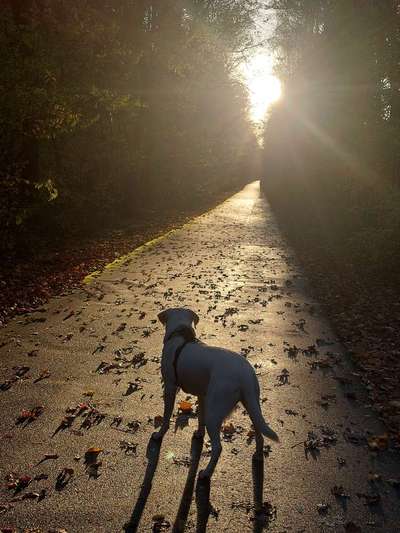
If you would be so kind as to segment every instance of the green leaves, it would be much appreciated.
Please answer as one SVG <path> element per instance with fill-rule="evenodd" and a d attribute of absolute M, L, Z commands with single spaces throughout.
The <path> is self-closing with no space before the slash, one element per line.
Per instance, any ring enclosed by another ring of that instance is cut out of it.
<path fill-rule="evenodd" d="M 48 178 L 47 180 L 35 184 L 35 188 L 45 194 L 49 202 L 54 201 L 58 196 L 58 191 L 52 179 Z"/>

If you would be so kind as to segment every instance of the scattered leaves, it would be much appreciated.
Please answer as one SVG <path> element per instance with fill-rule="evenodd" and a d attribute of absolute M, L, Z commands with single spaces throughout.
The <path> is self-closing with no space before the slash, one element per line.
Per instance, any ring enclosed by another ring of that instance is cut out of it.
<path fill-rule="evenodd" d="M 44 407 L 45 406 L 37 406 L 30 410 L 23 409 L 17 419 L 16 423 L 18 424 L 25 423 L 29 423 L 35 420 L 43 413 Z"/>
<path fill-rule="evenodd" d="M 138 444 L 130 442 L 130 441 L 123 440 L 121 441 L 120 442 L 120 448 L 125 451 L 125 454 L 128 455 L 136 455 L 136 452 Z"/>

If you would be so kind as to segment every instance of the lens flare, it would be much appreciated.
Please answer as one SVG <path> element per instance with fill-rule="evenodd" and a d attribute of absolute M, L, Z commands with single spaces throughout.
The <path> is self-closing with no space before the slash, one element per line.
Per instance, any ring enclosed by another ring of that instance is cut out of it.
<path fill-rule="evenodd" d="M 250 117 L 255 122 L 261 122 L 264 118 L 270 106 L 281 97 L 281 84 L 278 78 L 274 76 L 272 72 L 273 62 L 272 57 L 265 53 L 259 53 L 250 58 L 250 60 L 242 65 L 242 71 L 245 82 L 248 88 L 250 100 Z"/>

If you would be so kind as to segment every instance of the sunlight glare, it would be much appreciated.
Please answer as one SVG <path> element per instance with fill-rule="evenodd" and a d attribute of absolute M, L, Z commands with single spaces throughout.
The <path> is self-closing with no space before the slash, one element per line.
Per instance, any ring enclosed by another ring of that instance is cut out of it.
<path fill-rule="evenodd" d="M 250 101 L 250 113 L 251 119 L 255 122 L 261 122 L 265 117 L 265 115 L 272 103 L 278 100 L 281 96 L 281 84 L 278 78 L 273 75 L 272 71 L 273 61 L 271 56 L 266 53 L 258 53 L 247 62 L 242 65 L 242 71 L 244 79 L 249 91 Z"/>

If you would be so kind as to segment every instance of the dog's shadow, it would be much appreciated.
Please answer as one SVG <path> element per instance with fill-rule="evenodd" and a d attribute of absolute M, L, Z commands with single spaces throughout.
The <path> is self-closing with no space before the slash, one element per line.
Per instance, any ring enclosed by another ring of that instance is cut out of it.
<path fill-rule="evenodd" d="M 158 463 L 161 449 L 162 439 L 157 440 L 150 438 L 146 451 L 146 455 L 148 462 L 142 486 L 130 519 L 124 526 L 124 531 L 127 533 L 135 533 L 137 530 L 149 495 L 152 487 L 152 482 Z"/>
<path fill-rule="evenodd" d="M 259 533 L 268 528 L 270 522 L 276 517 L 276 509 L 268 502 L 263 501 L 264 475 L 264 457 L 258 458 L 254 455 L 252 459 L 253 495 L 254 503 L 254 510 L 252 519 L 253 523 L 253 533 Z"/>
<path fill-rule="evenodd" d="M 193 496 L 195 480 L 203 446 L 203 438 L 192 437 L 191 450 L 190 454 L 191 456 L 191 461 L 185 485 L 179 507 L 175 520 L 173 528 L 173 533 L 180 533 L 184 531 L 186 524 Z M 196 487 L 196 495 L 197 493 L 197 486 L 203 482 L 198 479 Z"/>
<path fill-rule="evenodd" d="M 252 458 L 253 496 L 254 512 L 252 519 L 254 533 L 260 533 L 268 528 L 270 522 L 274 517 L 274 511 L 268 502 L 263 502 L 264 474 L 264 458 L 258 458 L 254 455 Z M 196 528 L 196 533 L 205 533 L 207 529 L 208 520 L 213 508 L 210 502 L 210 491 L 211 487 L 209 479 L 198 479 L 196 486 L 197 523 Z M 177 532 L 184 530 L 176 530 Z"/>
<path fill-rule="evenodd" d="M 197 520 L 196 533 L 203 533 L 207 530 L 207 525 L 210 513 L 212 508 L 210 502 L 210 479 L 198 479 L 196 486 L 196 496 L 197 516 Z"/>
<path fill-rule="evenodd" d="M 152 487 L 152 481 L 158 465 L 162 441 L 150 438 L 146 452 L 148 462 L 142 486 L 140 492 L 129 521 L 124 526 L 125 533 L 136 533 Z M 191 444 L 191 460 L 183 493 L 171 533 L 182 533 L 185 529 L 193 497 L 194 488 L 203 445 L 203 439 L 193 437 Z M 252 463 L 254 507 L 253 526 L 254 533 L 260 533 L 268 526 L 271 516 L 263 501 L 264 465 L 264 460 L 256 460 L 253 456 Z M 197 478 L 195 498 L 197 510 L 197 518 L 196 533 L 206 533 L 208 521 L 213 508 L 210 502 L 210 491 L 211 487 L 210 480 Z"/>
<path fill-rule="evenodd" d="M 158 463 L 161 449 L 162 439 L 156 440 L 150 438 L 147 448 L 146 455 L 148 462 L 141 490 L 131 515 L 130 519 L 124 526 L 125 533 L 136 533 L 152 487 L 152 482 Z M 192 500 L 196 475 L 201 455 L 203 444 L 203 439 L 193 437 L 191 445 L 191 460 L 186 482 L 172 531 L 178 533 L 184 531 Z"/>

